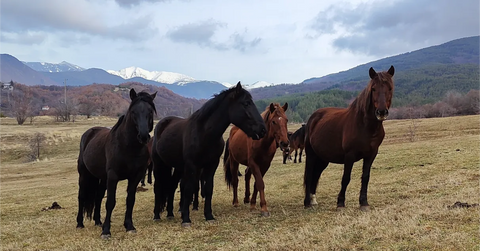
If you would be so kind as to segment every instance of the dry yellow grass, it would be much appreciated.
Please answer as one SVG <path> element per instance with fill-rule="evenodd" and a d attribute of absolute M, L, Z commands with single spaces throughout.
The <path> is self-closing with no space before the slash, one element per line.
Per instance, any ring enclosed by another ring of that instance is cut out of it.
<path fill-rule="evenodd" d="M 346 197 L 347 208 L 339 213 L 335 209 L 343 167 L 331 164 L 323 173 L 317 191 L 318 206 L 307 210 L 303 208 L 303 164 L 282 164 L 281 154 L 277 153 L 265 178 L 267 202 L 272 215 L 267 218 L 260 217 L 259 211 L 251 212 L 246 204 L 236 208 L 231 206 L 232 195 L 223 181 L 223 165 L 219 166 L 215 179 L 213 211 L 217 221 L 211 224 L 204 221 L 202 203 L 199 211 L 192 213 L 193 226 L 189 229 L 182 229 L 178 212 L 174 220 L 153 221 L 153 188 L 147 184 L 148 191 L 138 193 L 133 215 L 138 234 L 128 234 L 124 232 L 123 219 L 125 210 L 126 182 L 120 182 L 117 194 L 117 204 L 112 217 L 112 238 L 107 241 L 100 239 L 100 229 L 87 220 L 85 229 L 76 229 L 77 183 L 76 160 L 80 135 L 88 128 L 95 125 L 113 126 L 115 119 L 81 119 L 75 123 L 54 123 L 52 118 L 38 118 L 33 125 L 17 126 L 12 119 L 1 118 L 0 177 L 0 224 L 1 250 L 253 250 L 457 250 L 479 250 L 479 208 L 450 209 L 446 207 L 458 201 L 479 204 L 480 116 L 456 117 L 417 120 L 416 140 L 412 143 L 407 136 L 412 120 L 385 121 L 386 138 L 373 165 L 369 189 L 369 200 L 373 211 L 365 213 L 358 210 L 358 195 L 360 188 L 361 162 L 356 163 Z M 36 132 L 46 133 L 48 145 L 41 161 L 25 163 L 22 155 L 26 153 L 26 140 Z M 55 200 L 65 209 L 45 211 L 40 210 L 51 205 Z M 238 192 L 243 196 L 244 186 L 242 181 Z M 292 131 L 300 125 L 290 125 Z M 105 213 L 102 205 L 102 219 Z"/>

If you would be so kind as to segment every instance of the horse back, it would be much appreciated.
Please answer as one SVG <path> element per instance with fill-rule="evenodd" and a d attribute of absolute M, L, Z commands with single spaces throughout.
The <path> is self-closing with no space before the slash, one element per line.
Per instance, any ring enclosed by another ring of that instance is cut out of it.
<path fill-rule="evenodd" d="M 229 146 L 230 156 L 237 162 L 243 165 L 248 165 L 250 160 L 254 160 L 258 164 L 266 163 L 270 163 L 274 156 L 277 148 L 275 141 L 268 145 L 263 144 L 264 138 L 255 141 L 251 138 L 246 135 L 243 131 L 235 126 L 233 126 L 230 132 L 229 142 Z"/>
<path fill-rule="evenodd" d="M 105 149 L 106 139 L 109 133 L 110 129 L 105 127 L 93 127 L 89 129 L 82 135 L 80 143 L 80 151 L 79 155 L 78 162 L 84 164 L 87 169 L 96 177 L 100 179 L 106 177 L 106 166 Z"/>

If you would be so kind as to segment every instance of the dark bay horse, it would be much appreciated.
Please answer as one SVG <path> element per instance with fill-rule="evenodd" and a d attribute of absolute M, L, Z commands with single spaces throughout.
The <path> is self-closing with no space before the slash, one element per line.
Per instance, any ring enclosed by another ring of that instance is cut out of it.
<path fill-rule="evenodd" d="M 286 164 L 287 157 L 291 156 L 291 154 L 294 150 L 295 154 L 293 163 L 297 163 L 297 155 L 297 151 L 299 151 L 299 160 L 298 162 L 301 163 L 302 155 L 305 145 L 305 124 L 301 124 L 303 125 L 293 133 L 289 138 L 290 143 L 289 146 L 289 152 L 283 152 L 283 164 Z"/>
<path fill-rule="evenodd" d="M 204 184 L 203 190 L 205 195 L 204 214 L 206 220 L 214 220 L 211 205 L 214 175 L 219 163 L 224 146 L 223 134 L 231 123 L 241 128 L 251 137 L 258 140 L 266 134 L 266 127 L 255 105 L 249 92 L 242 88 L 240 81 L 236 86 L 221 92 L 208 101 L 187 119 L 172 116 L 166 117 L 159 121 L 155 128 L 152 152 L 152 158 L 154 165 L 154 175 L 155 179 L 154 186 L 155 197 L 154 220 L 160 219 L 160 213 L 164 207 L 174 203 L 166 203 L 167 199 L 173 201 L 174 190 L 177 180 L 172 177 L 172 168 L 174 168 L 173 175 L 178 175 L 181 179 L 180 186 L 182 206 L 181 206 L 182 226 L 187 227 L 191 226 L 190 211 L 189 207 L 194 193 L 198 188 L 200 179 Z"/>
<path fill-rule="evenodd" d="M 136 188 L 141 179 L 145 176 L 149 155 L 147 144 L 150 138 L 149 134 L 153 128 L 153 118 L 156 111 L 153 101 L 157 93 L 151 95 L 145 92 L 136 93 L 134 89 L 130 89 L 130 95 L 131 103 L 125 115 L 121 116 L 116 124 L 110 129 L 103 127 L 94 127 L 89 129 L 81 136 L 80 151 L 78 159 L 79 188 L 78 200 L 79 204 L 77 219 L 77 228 L 84 228 L 83 219 L 85 212 L 90 219 L 94 209 L 95 225 L 102 225 L 100 218 L 100 205 L 107 189 L 106 210 L 106 217 L 102 229 L 102 238 L 110 238 L 111 216 L 116 203 L 116 195 L 117 183 L 121 180 L 128 180 L 125 220 L 124 225 L 127 232 L 136 232 L 132 219 L 132 213 L 135 201 Z"/>
<path fill-rule="evenodd" d="M 367 192 L 371 166 L 378 152 L 379 147 L 383 140 L 385 134 L 382 122 L 387 118 L 393 95 L 394 84 L 393 77 L 395 67 L 391 66 L 388 71 L 376 73 L 373 67 L 369 69 L 370 80 L 367 86 L 347 108 L 322 108 L 315 111 L 310 117 L 306 126 L 305 148 L 306 156 L 304 179 L 305 194 L 304 205 L 306 207 L 317 204 L 315 198 L 316 189 L 322 172 L 330 162 L 344 165 L 344 171 L 341 183 L 341 189 L 338 195 L 337 204 L 338 209 L 345 208 L 345 192 L 350 181 L 353 164 L 363 158 L 363 164 L 359 202 L 361 211 L 368 211 Z"/>
<path fill-rule="evenodd" d="M 267 130 L 266 136 L 259 140 L 254 141 L 240 128 L 234 126 L 231 130 L 225 151 L 224 158 L 225 179 L 229 187 L 233 185 L 233 205 L 238 207 L 238 198 L 237 194 L 238 184 L 238 172 L 239 164 L 246 165 L 247 169 L 245 176 L 245 194 L 244 203 L 250 202 L 250 207 L 253 211 L 256 206 L 257 191 L 260 193 L 260 203 L 262 216 L 269 216 L 265 198 L 263 177 L 268 170 L 275 153 L 278 144 L 283 151 L 288 151 L 287 124 L 288 120 L 285 112 L 288 107 L 288 102 L 281 106 L 277 103 L 271 103 L 262 114 Z M 254 191 L 250 200 L 250 178 L 253 173 L 255 180 Z"/>

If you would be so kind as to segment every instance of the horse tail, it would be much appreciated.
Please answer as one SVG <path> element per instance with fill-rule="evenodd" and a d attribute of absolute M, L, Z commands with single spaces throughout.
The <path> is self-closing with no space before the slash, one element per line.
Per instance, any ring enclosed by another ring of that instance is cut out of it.
<path fill-rule="evenodd" d="M 79 175 L 79 192 L 78 196 L 79 206 L 80 207 L 79 211 L 83 211 L 84 216 L 86 214 L 87 218 L 92 219 L 92 214 L 94 209 L 97 193 L 100 188 L 100 180 L 90 173 L 83 161 L 83 153 L 86 146 L 90 140 L 94 135 L 94 130 L 89 129 L 82 135 L 80 145 L 80 152 L 77 163 L 78 165 L 77 167 Z"/>
<path fill-rule="evenodd" d="M 232 180 L 232 174 L 230 169 L 229 152 L 229 139 L 227 139 L 225 147 L 224 160 L 224 166 L 225 180 L 227 184 L 228 188 L 232 187 L 231 186 Z"/>

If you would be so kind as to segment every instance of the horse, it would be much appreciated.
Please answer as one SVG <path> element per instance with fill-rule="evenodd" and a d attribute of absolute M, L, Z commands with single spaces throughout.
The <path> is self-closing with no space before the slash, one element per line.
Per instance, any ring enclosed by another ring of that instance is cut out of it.
<path fill-rule="evenodd" d="M 127 232 L 136 232 L 132 219 L 132 213 L 135 202 L 136 187 L 145 174 L 149 157 L 147 145 L 150 138 L 149 134 L 153 128 L 153 120 L 156 109 L 153 101 L 156 95 L 143 92 L 136 93 L 133 87 L 130 91 L 131 102 L 125 115 L 122 115 L 111 129 L 104 127 L 93 127 L 89 129 L 82 135 L 80 143 L 80 150 L 78 159 L 79 187 L 78 201 L 79 205 L 77 217 L 77 228 L 84 228 L 83 219 L 85 213 L 90 220 L 94 209 L 93 217 L 97 226 L 101 226 L 100 213 L 100 206 L 106 190 L 107 192 L 105 221 L 102 227 L 101 238 L 106 239 L 111 238 L 111 215 L 116 203 L 116 195 L 117 183 L 121 180 L 128 180 L 126 207 L 124 226 Z"/>
<path fill-rule="evenodd" d="M 290 145 L 289 146 L 289 152 L 287 153 L 283 152 L 283 164 L 286 164 L 286 161 L 287 157 L 290 157 L 292 152 L 295 151 L 294 163 L 297 163 L 297 150 L 299 150 L 299 158 L 298 162 L 301 163 L 302 155 L 305 145 L 304 146 L 305 130 L 305 124 L 302 124 L 302 126 L 292 134 L 289 138 Z"/>
<path fill-rule="evenodd" d="M 231 175 L 238 173 L 239 164 L 246 165 L 247 169 L 245 176 L 245 194 L 244 203 L 250 203 L 250 209 L 254 210 L 256 206 L 257 191 L 260 193 L 261 216 L 269 216 L 270 214 L 268 210 L 265 198 L 263 177 L 268 170 L 277 148 L 277 143 L 283 151 L 287 151 L 289 143 L 287 135 L 287 126 L 288 120 L 285 112 L 288 107 L 288 102 L 281 106 L 277 103 L 271 103 L 262 113 L 262 117 L 267 129 L 267 135 L 259 140 L 255 141 L 249 138 L 247 134 L 240 128 L 234 126 L 231 130 L 225 149 L 224 160 L 225 180 L 229 188 L 233 185 L 233 206 L 238 207 L 238 201 L 237 191 L 238 187 L 238 175 Z M 250 200 L 250 178 L 253 173 L 255 180 L 254 191 Z"/>
<path fill-rule="evenodd" d="M 150 184 L 152 184 L 152 177 L 153 167 L 153 163 L 151 159 L 151 157 L 149 157 L 149 159 L 147 169 L 147 182 Z M 153 138 L 150 138 L 147 145 L 148 149 L 148 150 L 151 156 L 152 142 L 153 144 Z M 141 186 L 144 187 L 145 185 L 145 177 L 143 177 L 141 181 Z"/>
<path fill-rule="evenodd" d="M 187 119 L 171 116 L 165 117 L 156 124 L 154 131 L 154 139 L 152 149 L 152 158 L 154 165 L 153 173 L 155 178 L 154 187 L 155 198 L 154 215 L 154 220 L 159 220 L 167 199 L 173 202 L 174 192 L 177 185 L 176 180 L 172 176 L 172 168 L 174 168 L 173 174 L 180 178 L 182 227 L 191 227 L 190 212 L 189 208 L 194 193 L 198 188 L 200 180 L 204 182 L 203 188 L 205 197 L 204 210 L 204 216 L 207 221 L 215 220 L 212 211 L 211 203 L 213 193 L 214 177 L 224 146 L 223 134 L 231 123 L 237 126 L 246 132 L 248 136 L 256 140 L 262 138 L 266 132 L 266 127 L 253 101 L 250 93 L 239 82 L 236 86 L 222 91 L 207 102 Z M 168 208 L 172 203 L 167 203 L 168 216 L 173 217 L 172 208 Z"/>
<path fill-rule="evenodd" d="M 361 180 L 361 188 L 359 198 L 360 210 L 369 212 L 370 208 L 367 198 L 367 191 L 370 174 L 371 166 L 378 152 L 379 147 L 383 140 L 385 134 L 383 125 L 383 121 L 388 118 L 388 110 L 391 105 L 394 86 L 393 76 L 395 71 L 392 65 L 387 72 L 376 72 L 373 68 L 369 69 L 370 82 L 347 108 L 322 108 L 315 111 L 310 117 L 305 128 L 305 147 L 306 159 L 304 177 L 304 185 L 305 193 L 304 204 L 305 208 L 318 204 L 315 197 L 316 190 L 321 174 L 330 162 L 345 165 L 339 194 L 337 200 L 337 210 L 345 208 L 345 192 L 350 181 L 353 164 L 363 158 L 363 164 Z"/>

